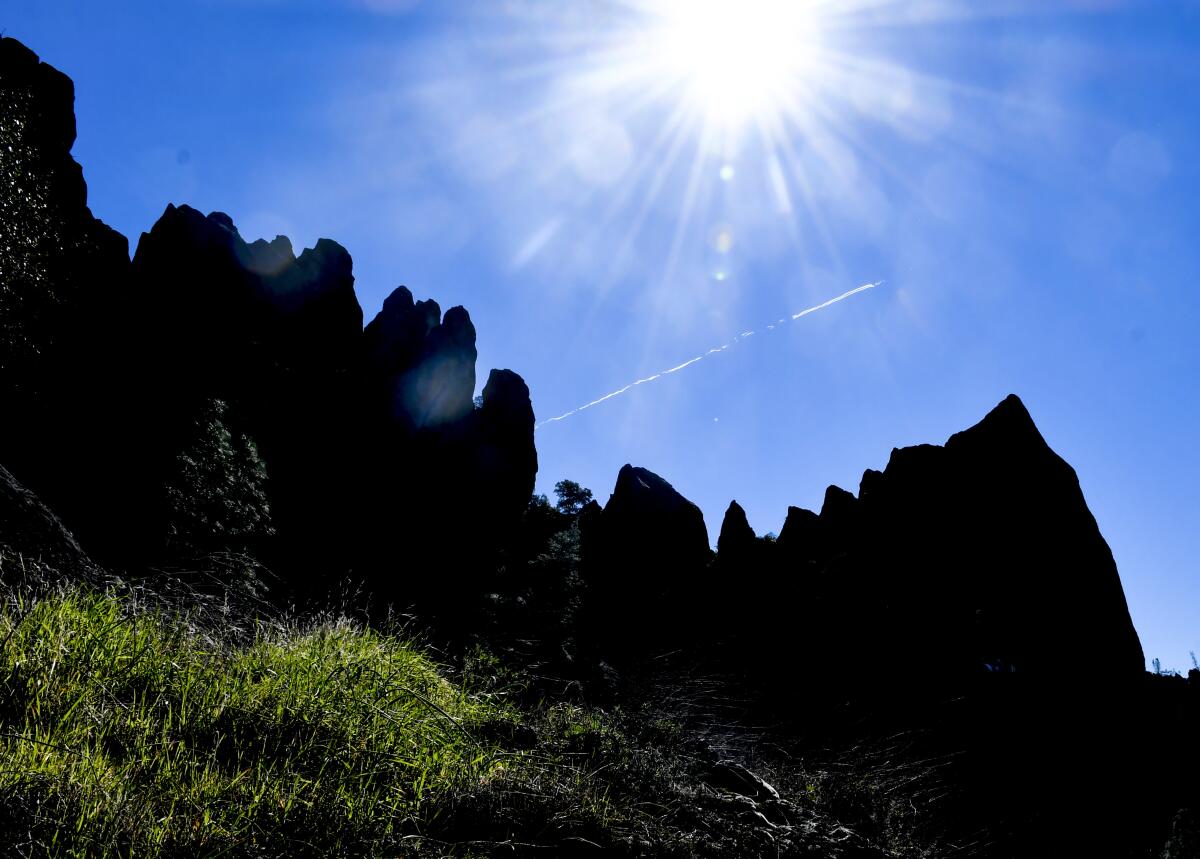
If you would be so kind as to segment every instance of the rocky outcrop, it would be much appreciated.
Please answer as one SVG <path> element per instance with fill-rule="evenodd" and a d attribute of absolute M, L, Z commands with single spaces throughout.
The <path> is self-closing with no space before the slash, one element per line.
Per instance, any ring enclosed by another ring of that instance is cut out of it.
<path fill-rule="evenodd" d="M 274 545 L 282 553 L 270 559 L 285 565 L 298 558 L 314 565 L 335 561 L 334 540 L 352 538 L 353 514 L 344 500 L 352 494 L 356 455 L 352 444 L 358 428 L 356 380 L 362 324 L 348 252 L 327 239 L 296 257 L 287 238 L 246 243 L 229 217 L 217 211 L 206 216 L 192 207 L 169 205 L 150 231 L 142 235 L 131 268 L 129 283 L 115 307 L 109 374 L 113 411 L 128 423 L 106 441 L 120 470 L 105 481 L 122 486 L 101 535 L 106 555 L 122 561 L 154 561 L 154 557 L 128 558 L 128 547 L 136 545 L 152 555 L 159 550 L 159 535 L 170 529 L 160 490 L 206 402 L 226 403 L 230 431 L 253 440 L 266 465 L 270 503 L 279 537 Z"/>
<path fill-rule="evenodd" d="M 97 387 L 104 377 L 93 371 L 104 349 L 108 306 L 127 278 L 129 264 L 127 240 L 92 216 L 81 169 L 70 154 L 76 135 L 73 82 L 14 39 L 0 37 L 0 416 L 0 458 L 54 507 L 69 506 L 79 486 L 88 486 L 88 457 L 79 453 L 99 411 Z"/>
<path fill-rule="evenodd" d="M 723 522 L 715 563 L 705 572 L 707 540 L 700 512 L 662 479 L 643 469 L 623 467 L 608 505 L 585 520 L 584 557 L 594 600 L 603 618 L 637 618 L 623 628 L 670 630 L 682 644 L 688 633 L 678 614 L 687 609 L 715 640 L 754 650 L 753 664 L 774 679 L 782 672 L 805 679 L 810 692 L 823 686 L 852 687 L 856 693 L 891 694 L 1004 673 L 1051 680 L 1063 675 L 1063 654 L 1086 652 L 1086 659 L 1071 658 L 1071 677 L 1135 677 L 1143 673 L 1143 658 L 1112 555 L 1086 505 L 1074 471 L 1048 447 L 1019 398 L 1010 395 L 974 427 L 951 437 L 944 446 L 922 445 L 893 451 L 886 469 L 864 473 L 858 496 L 834 486 L 827 488 L 820 514 L 792 506 L 777 543 L 757 540 L 740 506 L 732 502 Z M 871 684 L 862 684 L 860 672 L 870 670 Z"/>
<path fill-rule="evenodd" d="M 582 515 L 584 571 L 590 594 L 591 623 L 595 635 L 612 650 L 632 652 L 653 642 L 676 642 L 695 625 L 698 593 L 706 580 L 706 568 L 712 555 L 703 516 L 698 507 L 678 493 L 670 483 L 647 469 L 626 465 L 620 470 L 614 490 L 600 515 Z"/>
<path fill-rule="evenodd" d="M 377 414 L 382 422 L 402 424 L 408 423 L 401 392 L 401 380 L 408 371 L 418 364 L 430 332 L 441 323 L 441 310 L 434 300 L 415 302 L 407 287 L 401 285 L 386 298 L 380 311 L 366 327 L 364 334 L 365 367 L 370 376 L 371 396 L 374 400 Z"/>
<path fill-rule="evenodd" d="M 718 541 L 718 556 L 723 562 L 734 563 L 745 558 L 752 552 L 756 544 L 756 536 L 747 519 L 745 511 L 734 499 L 728 507 L 723 520 Z"/>
<path fill-rule="evenodd" d="M 528 387 L 519 375 L 508 369 L 493 369 L 483 390 L 474 431 L 476 468 L 483 502 L 488 509 L 507 513 L 511 517 L 503 526 L 512 527 L 511 515 L 522 511 L 533 493 L 538 464 L 534 435 L 535 419 Z"/>
<path fill-rule="evenodd" d="M 128 265 L 127 243 L 123 237 L 93 217 L 87 206 L 87 190 L 80 166 L 70 154 L 76 135 L 73 82 L 14 39 L 0 38 L 0 309 L 0 391 L 6 395 L 37 386 L 58 345 L 76 333 L 81 311 L 97 293 L 106 300 L 112 278 L 122 278 Z"/>
<path fill-rule="evenodd" d="M 1063 673 L 1064 654 L 1072 653 L 1070 674 L 1136 677 L 1143 669 L 1143 655 L 1129 615 L 1114 560 L 1085 502 L 1074 471 L 1048 447 L 1019 398 L 1010 395 L 974 427 L 951 437 L 944 447 L 924 445 L 894 450 L 884 472 L 866 471 L 857 497 L 831 486 L 819 515 L 792 507 L 779 540 L 774 599 L 789 606 L 776 622 L 781 648 L 790 637 L 781 630 L 801 627 L 816 650 L 781 653 L 818 677 L 869 668 L 875 680 L 914 683 L 1000 673 L 1052 677 Z"/>
<path fill-rule="evenodd" d="M 415 365 L 403 375 L 398 400 L 405 416 L 417 430 L 439 429 L 465 419 L 472 411 L 475 385 L 476 331 L 466 310 L 456 305 L 445 312 L 441 324 L 431 330 Z"/>
<path fill-rule="evenodd" d="M 655 570 L 660 562 L 673 570 L 685 572 L 706 564 L 711 554 L 703 515 L 697 506 L 684 497 L 666 480 L 646 469 L 626 464 L 620 471 L 613 491 L 604 509 L 602 523 L 609 554 L 632 570 Z"/>
<path fill-rule="evenodd" d="M 943 665 L 956 662 L 961 670 L 1008 671 L 1058 675 L 1064 654 L 1083 651 L 1076 672 L 1136 676 L 1144 670 L 1144 657 L 1131 621 L 1115 563 L 1084 498 L 1074 470 L 1049 448 L 1019 398 L 1009 395 L 977 425 L 951 437 L 943 448 L 927 446 L 895 451 L 881 477 L 874 479 L 861 504 L 864 517 L 864 556 L 881 565 L 890 558 L 892 571 L 877 587 L 920 633 L 916 638 L 917 651 Z"/>
<path fill-rule="evenodd" d="M 466 310 L 455 306 L 442 315 L 435 301 L 417 302 L 401 287 L 364 332 L 350 255 L 328 238 L 296 255 L 286 236 L 245 242 L 229 215 L 172 205 L 140 240 L 131 264 L 126 240 L 90 217 L 80 167 L 69 157 L 75 131 L 71 82 L 10 38 L 0 42 L 0 183 L 0 336 L 0 411 L 25 419 L 0 422 L 0 456 L 67 521 L 95 557 L 124 567 L 170 562 L 162 537 L 172 529 L 164 485 L 179 468 L 199 413 L 219 407 L 223 433 L 245 442 L 254 461 L 261 455 L 274 534 L 265 550 L 278 574 L 330 583 L 348 569 L 388 585 L 386 597 L 405 602 L 407 585 L 434 566 L 442 568 L 495 553 L 503 532 L 527 506 L 537 465 L 529 390 L 512 371 L 495 371 L 475 409 L 476 331 Z"/>
<path fill-rule="evenodd" d="M 778 539 L 781 546 L 785 546 L 798 555 L 806 557 L 815 557 L 817 551 L 815 546 L 819 525 L 819 517 L 809 509 L 789 506 L 784 524 Z"/>
<path fill-rule="evenodd" d="M 286 237 L 246 244 L 228 215 L 216 211 L 207 216 L 190 207 L 169 205 L 159 221 L 140 239 L 133 263 L 133 285 L 129 311 L 149 343 L 160 349 L 173 377 L 185 372 L 189 381 L 212 390 L 213 395 L 228 395 L 249 378 L 277 370 L 280 375 L 301 372 L 334 374 L 351 370 L 357 363 L 363 316 L 355 295 L 351 258 L 342 246 L 325 238 L 296 258 Z"/>
<path fill-rule="evenodd" d="M 433 300 L 414 302 L 410 291 L 401 285 L 385 300 L 383 308 L 365 330 L 365 350 L 379 410 L 398 429 L 406 433 L 445 429 L 465 419 L 472 412 L 475 383 L 476 333 L 467 311 L 461 307 L 451 307 L 443 317 L 437 303 Z"/>
<path fill-rule="evenodd" d="M 529 391 L 521 377 L 510 370 L 492 370 L 477 407 L 473 400 L 476 356 L 476 331 L 465 308 L 453 307 L 442 314 L 435 300 L 415 301 L 410 291 L 401 285 L 385 300 L 382 310 L 365 328 L 363 345 L 367 424 L 363 435 L 370 452 L 366 467 L 381 478 L 365 485 L 366 517 L 372 521 L 373 565 L 381 591 L 402 599 L 406 592 L 427 605 L 452 602 L 451 590 L 465 582 L 425 575 L 424 570 L 450 565 L 478 576 L 514 529 L 532 494 L 537 468 L 533 412 Z M 484 587 L 485 581 L 474 581 L 467 589 Z M 397 531 L 408 536 L 398 543 Z"/>

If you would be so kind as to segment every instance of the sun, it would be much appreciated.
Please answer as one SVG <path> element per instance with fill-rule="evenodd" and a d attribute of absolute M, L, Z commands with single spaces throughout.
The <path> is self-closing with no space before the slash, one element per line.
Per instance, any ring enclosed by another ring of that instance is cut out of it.
<path fill-rule="evenodd" d="M 649 8 L 653 21 L 650 47 L 657 70 L 682 91 L 690 106 L 715 125 L 731 128 L 792 109 L 804 88 L 811 83 L 818 67 L 821 35 L 820 17 L 816 0 L 656 0 Z"/>

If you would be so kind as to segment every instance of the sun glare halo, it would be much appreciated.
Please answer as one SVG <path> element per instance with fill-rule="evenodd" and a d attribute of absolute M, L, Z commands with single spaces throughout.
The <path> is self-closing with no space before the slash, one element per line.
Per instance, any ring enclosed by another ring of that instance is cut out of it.
<path fill-rule="evenodd" d="M 650 50 L 657 52 L 654 61 L 668 78 L 682 88 L 690 104 L 710 122 L 727 128 L 740 126 L 749 120 L 785 110 L 795 102 L 797 92 L 813 74 L 820 36 L 819 17 L 813 0 L 661 0 L 654 4 L 655 34 Z"/>

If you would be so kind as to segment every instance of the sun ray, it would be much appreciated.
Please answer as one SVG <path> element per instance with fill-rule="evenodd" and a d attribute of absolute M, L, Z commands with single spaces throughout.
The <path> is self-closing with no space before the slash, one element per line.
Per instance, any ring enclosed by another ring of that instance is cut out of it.
<path fill-rule="evenodd" d="M 785 291 L 789 285 L 732 278 L 726 289 L 713 284 L 760 266 L 751 253 L 785 254 L 792 269 L 846 275 L 852 254 L 844 219 L 859 219 L 875 235 L 894 228 L 906 208 L 929 200 L 927 174 L 936 163 L 983 164 L 1017 173 L 1029 168 L 996 142 L 988 124 L 991 112 L 1052 110 L 1054 106 L 962 77 L 939 77 L 936 50 L 916 55 L 915 48 L 951 39 L 963 22 L 1030 12 L 1032 0 L 982 5 L 957 0 L 594 0 L 586 4 L 501 3 L 471 36 L 470 48 L 510 57 L 517 62 L 477 64 L 503 81 L 510 98 L 480 105 L 501 145 L 519 150 L 519 161 L 495 178 L 505 205 L 520 209 L 507 257 L 518 266 L 573 264 L 562 273 L 584 297 L 573 299 L 580 344 L 594 343 L 596 321 L 614 297 L 646 311 L 631 341 L 641 346 L 642 362 L 705 315 L 718 315 L 766 290 Z M 589 171 L 594 163 L 616 165 L 599 179 Z M 686 325 L 665 332 L 671 317 L 686 319 Z"/>

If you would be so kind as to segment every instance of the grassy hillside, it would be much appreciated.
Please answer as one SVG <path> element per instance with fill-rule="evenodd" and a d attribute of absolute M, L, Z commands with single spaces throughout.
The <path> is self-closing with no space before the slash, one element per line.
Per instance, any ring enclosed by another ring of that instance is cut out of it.
<path fill-rule="evenodd" d="M 327 855 L 349 853 L 417 831 L 452 793 L 499 778 L 515 763 L 509 755 L 473 736 L 482 724 L 506 718 L 501 706 L 444 679 L 427 657 L 410 645 L 337 621 L 300 629 L 271 624 L 254 631 L 248 644 L 234 647 L 161 610 L 133 611 L 112 595 L 77 590 L 8 605 L 0 616 L 0 721 L 0 806 L 5 830 L 60 855 L 95 855 L 98 847 L 123 854 L 255 854 L 310 850 Z"/>
<path fill-rule="evenodd" d="M 105 590 L 79 585 L 17 593 L 3 588 L 21 562 L 0 556 L 0 739 L 0 856 L 336 856 L 637 855 L 706 856 L 805 855 L 838 827 L 819 820 L 814 812 L 771 797 L 757 805 L 739 785 L 722 787 L 705 776 L 716 760 L 711 750 L 659 714 L 540 701 L 482 650 L 465 659 L 454 673 L 435 663 L 418 643 L 340 619 L 299 621 L 259 620 L 211 600 L 172 601 L 118 584 Z M 855 852 L 839 841 L 820 855 L 879 855 Z"/>

